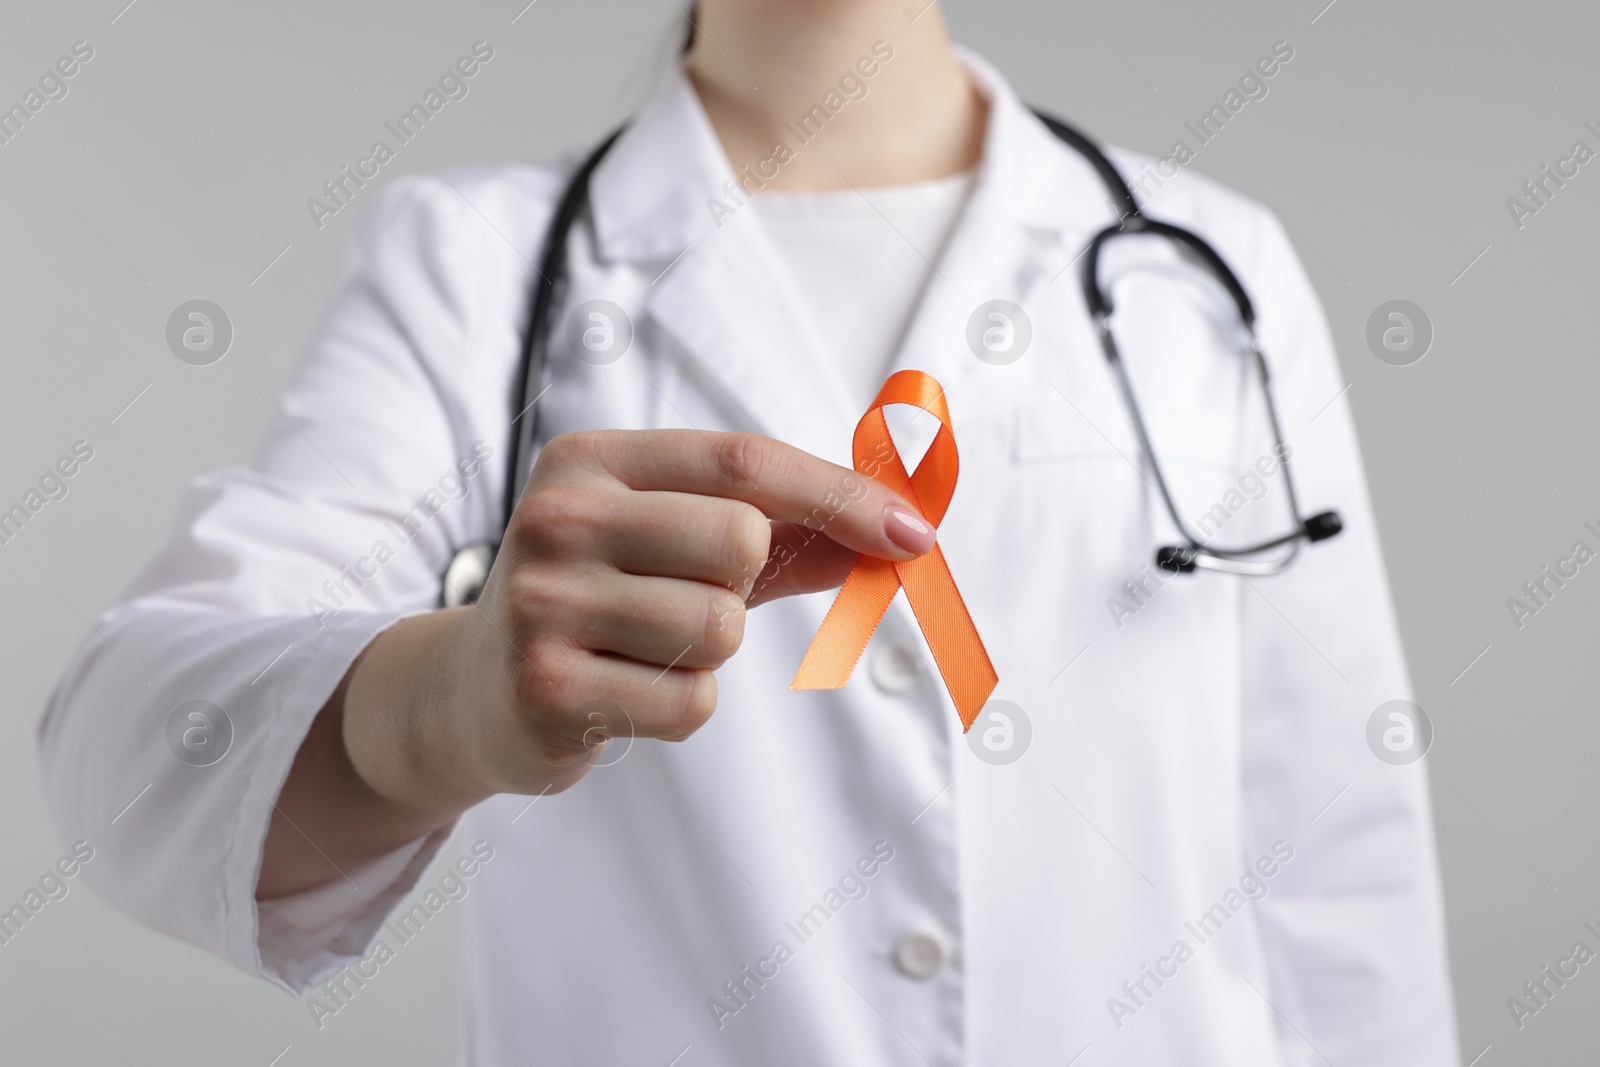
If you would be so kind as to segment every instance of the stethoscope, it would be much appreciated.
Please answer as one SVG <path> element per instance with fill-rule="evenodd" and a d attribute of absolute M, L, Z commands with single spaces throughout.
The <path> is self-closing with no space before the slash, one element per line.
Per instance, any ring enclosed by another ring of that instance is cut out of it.
<path fill-rule="evenodd" d="M 1156 549 L 1155 565 L 1170 573 L 1193 573 L 1197 568 L 1250 576 L 1280 573 L 1294 562 L 1302 545 L 1331 538 L 1342 530 L 1342 520 L 1334 510 L 1301 517 L 1264 357 L 1256 335 L 1254 306 L 1237 277 L 1207 241 L 1186 228 L 1146 217 L 1114 164 L 1087 137 L 1058 119 L 1035 109 L 1034 114 L 1063 142 L 1081 154 L 1096 170 L 1120 215 L 1117 221 L 1096 233 L 1081 255 L 1080 277 L 1085 302 L 1097 326 L 1105 356 L 1115 373 L 1145 461 L 1170 519 L 1183 541 Z M 1102 250 L 1116 239 L 1132 236 L 1152 236 L 1170 241 L 1205 269 L 1232 299 L 1244 329 L 1280 463 L 1292 528 L 1284 535 L 1240 548 L 1225 549 L 1206 545 L 1180 516 L 1148 435 L 1143 417 L 1112 328 L 1113 302 L 1098 278 Z M 563 193 L 545 237 L 522 342 L 522 357 L 511 438 L 511 454 L 502 512 L 508 522 L 531 471 L 541 373 L 547 351 L 550 315 L 566 279 L 566 250 L 571 229 L 586 206 L 590 177 L 623 130 L 617 129 L 599 144 L 575 171 Z M 482 542 L 458 550 L 443 576 L 442 605 L 448 607 L 475 602 L 488 576 L 499 544 Z M 1262 559 L 1279 548 L 1285 551 Z"/>

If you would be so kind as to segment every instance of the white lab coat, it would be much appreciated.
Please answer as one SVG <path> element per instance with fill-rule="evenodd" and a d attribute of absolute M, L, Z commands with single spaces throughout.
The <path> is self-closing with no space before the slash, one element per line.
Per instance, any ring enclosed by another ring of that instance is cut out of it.
<path fill-rule="evenodd" d="M 1305 511 L 1339 508 L 1347 528 L 1280 576 L 1249 581 L 1209 573 L 1167 581 L 1130 619 L 1107 608 L 1172 535 L 1137 469 L 1132 431 L 1069 264 L 1113 212 L 1093 170 L 1037 123 L 989 66 L 964 53 L 993 103 L 979 180 L 895 361 L 946 384 L 962 475 L 939 541 L 1001 679 L 995 694 L 1027 712 L 1032 747 L 1006 767 L 974 758 L 903 598 L 896 602 L 845 690 L 795 693 L 787 687 L 834 594 L 786 600 L 752 612 L 741 652 L 719 672 L 719 711 L 685 744 L 643 742 L 560 796 L 495 798 L 466 815 L 456 837 L 494 850 L 467 884 L 464 1019 L 473 1063 L 666 1063 L 686 1048 L 683 1064 L 1061 1064 L 1130 1064 L 1438 1066 L 1457 1062 L 1428 791 L 1422 765 L 1391 767 L 1367 750 L 1368 714 L 1410 690 L 1342 381 L 1322 312 L 1281 226 L 1266 209 L 1188 173 L 1166 182 L 1149 211 L 1206 234 L 1253 293 Z M 272 804 L 308 725 L 364 643 L 399 617 L 432 608 L 454 548 L 498 535 L 521 325 L 544 227 L 570 166 L 520 166 L 403 180 L 371 197 L 352 274 L 282 400 L 256 464 L 196 480 L 168 546 L 82 643 L 40 725 L 47 793 L 64 831 L 97 847 L 87 878 L 137 918 L 302 992 L 393 933 L 384 916 L 410 894 L 447 833 L 364 875 L 370 899 L 316 937 L 259 914 L 253 892 Z M 857 411 L 847 399 L 749 212 L 712 221 L 730 168 L 686 80 L 673 71 L 593 178 L 592 217 L 574 230 L 567 302 L 558 310 L 539 433 L 662 426 L 755 430 L 846 465 Z M 600 296 L 626 308 L 636 331 L 631 351 L 607 367 L 575 360 L 564 343 L 566 309 Z M 222 706 L 235 731 L 226 757 L 204 768 L 175 760 L 164 732 L 172 709 L 193 698 Z M 997 297 L 1025 307 L 1034 331 L 1027 355 L 1006 367 L 977 360 L 964 340 L 971 310 Z M 370 576 L 353 601 L 318 619 L 345 565 Z M 1186 391 L 1159 400 L 1165 416 L 1211 425 Z M 943 946 L 910 970 L 895 961 L 913 933 Z M 428 511 L 409 544 L 389 525 L 421 500 Z M 1266 896 L 1247 901 L 1236 887 L 1259 862 Z M 1180 354 L 1214 336 L 1166 338 Z M 476 444 L 493 459 L 462 476 Z M 1145 161 L 1115 153 L 1127 175 Z"/>

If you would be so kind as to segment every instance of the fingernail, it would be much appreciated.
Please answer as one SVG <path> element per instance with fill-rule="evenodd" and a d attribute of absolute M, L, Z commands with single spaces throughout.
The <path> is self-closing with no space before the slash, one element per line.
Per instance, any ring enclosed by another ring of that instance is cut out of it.
<path fill-rule="evenodd" d="M 931 550 L 935 544 L 936 536 L 934 528 L 915 513 L 902 508 L 890 506 L 887 510 L 885 529 L 888 539 L 903 550 L 919 556 Z"/>

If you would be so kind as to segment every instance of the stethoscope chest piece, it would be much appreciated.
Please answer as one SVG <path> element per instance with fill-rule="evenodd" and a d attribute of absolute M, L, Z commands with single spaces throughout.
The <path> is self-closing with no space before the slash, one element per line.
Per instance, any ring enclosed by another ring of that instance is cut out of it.
<path fill-rule="evenodd" d="M 456 552 L 443 576 L 440 605 L 445 608 L 460 607 L 476 603 L 483 591 L 496 555 L 496 546 L 488 542 L 481 542 L 462 548 Z"/>

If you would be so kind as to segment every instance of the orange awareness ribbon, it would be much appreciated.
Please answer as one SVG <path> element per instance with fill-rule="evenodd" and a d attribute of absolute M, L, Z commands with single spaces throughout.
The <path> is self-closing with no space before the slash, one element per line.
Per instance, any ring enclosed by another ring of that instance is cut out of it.
<path fill-rule="evenodd" d="M 903 588 L 966 730 L 970 728 L 999 680 L 938 544 L 929 552 L 908 562 L 893 562 L 862 554 L 846 579 L 805 656 L 790 687 L 794 690 L 843 688 L 899 588 Z M 934 378 L 920 371 L 903 370 L 889 377 L 858 424 L 852 442 L 855 469 L 891 487 L 918 510 L 936 528 L 946 514 L 958 476 L 958 455 L 943 388 Z M 942 425 L 914 473 L 908 475 L 891 437 L 882 410 L 888 404 L 908 404 L 937 416 Z"/>

